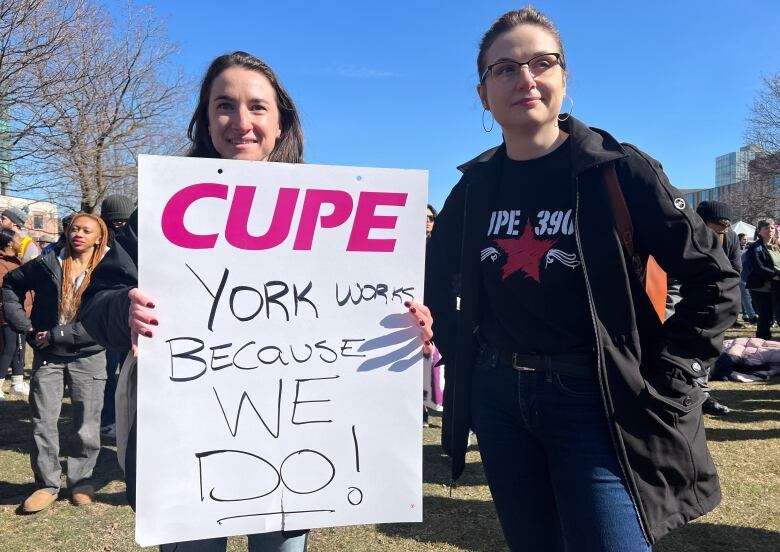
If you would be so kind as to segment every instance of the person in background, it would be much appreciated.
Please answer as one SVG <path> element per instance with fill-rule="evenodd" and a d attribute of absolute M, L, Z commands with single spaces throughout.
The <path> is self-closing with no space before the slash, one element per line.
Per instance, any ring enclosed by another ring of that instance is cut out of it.
<path fill-rule="evenodd" d="M 0 228 L 10 229 L 16 233 L 19 243 L 19 256 L 23 263 L 30 261 L 40 255 L 40 249 L 33 239 L 27 233 L 25 229 L 26 222 L 29 215 L 27 210 L 22 207 L 14 207 L 4 210 L 0 216 Z"/>
<path fill-rule="evenodd" d="M 46 247 L 42 252 L 42 254 L 46 254 L 51 251 L 55 251 L 57 253 L 64 249 L 66 241 L 66 230 L 68 227 L 73 216 L 73 214 L 69 214 L 62 218 L 61 223 L 61 229 L 60 234 L 57 240 Z"/>
<path fill-rule="evenodd" d="M 107 377 L 105 389 L 103 410 L 101 416 L 101 436 L 109 441 L 116 440 L 116 416 L 115 397 L 118 372 L 125 360 L 128 350 L 116 350 L 106 349 L 106 369 Z M 106 197 L 101 204 L 100 215 L 109 230 L 109 247 L 113 247 L 116 234 L 124 228 L 135 207 L 135 202 L 131 198 L 121 194 L 117 194 Z"/>
<path fill-rule="evenodd" d="M 758 317 L 752 304 L 752 300 L 746 286 L 746 281 L 747 275 L 745 272 L 746 257 L 748 246 L 748 240 L 747 235 L 743 233 L 738 234 L 741 259 L 743 269 L 740 276 L 740 290 L 743 321 L 753 324 L 757 324 Z"/>
<path fill-rule="evenodd" d="M 247 53 L 239 51 L 216 58 L 209 66 L 201 84 L 198 102 L 189 125 L 188 135 L 192 143 L 187 156 L 198 157 L 293 163 L 303 163 L 303 132 L 295 104 L 270 67 L 263 61 Z M 98 341 L 113 349 L 131 348 L 134 354 L 139 334 L 152 339 L 154 327 L 159 323 L 153 310 L 155 304 L 137 288 L 138 212 L 136 209 L 116 239 L 115 245 L 96 273 L 79 318 Z M 307 546 L 308 531 L 282 531 L 248 535 L 249 552 L 304 552 Z M 130 420 L 129 436 L 117 435 L 117 449 L 127 436 L 124 464 L 128 501 L 135 507 L 135 466 L 136 420 Z M 160 552 L 225 552 L 227 545 L 226 537 L 161 545 Z"/>
<path fill-rule="evenodd" d="M 732 325 L 737 312 L 738 278 L 716 238 L 670 184 L 659 163 L 640 150 L 574 118 L 567 92 L 567 60 L 559 31 L 548 17 L 529 6 L 500 15 L 483 36 L 477 58 L 478 94 L 484 109 L 483 128 L 488 133 L 495 125 L 500 144 L 461 166 L 462 175 L 436 218 L 426 258 L 425 300 L 431 317 L 416 303 L 408 307 L 426 328 L 432 317 L 433 336 L 447 366 L 442 437 L 455 480 L 464 470 L 469 427 L 475 431 L 488 484 L 509 549 L 514 551 L 647 552 L 664 534 L 713 509 L 721 499 L 715 464 L 708 452 L 700 406 L 706 398 L 693 381 L 719 356 L 724 331 Z M 650 255 L 681 284 L 682 297 L 674 314 L 662 325 L 643 286 L 639 266 Z M 621 197 L 633 224 L 634 256 L 616 234 L 614 197 Z M 609 69 L 620 72 L 620 59 Z"/>
<path fill-rule="evenodd" d="M 48 237 L 41 237 L 37 240 L 37 244 L 42 254 L 45 249 L 55 241 L 52 238 Z"/>
<path fill-rule="evenodd" d="M 426 223 L 426 240 L 430 239 L 431 234 L 434 226 L 436 215 L 437 217 L 437 211 L 432 205 L 428 204 L 427 206 Z"/>
<path fill-rule="evenodd" d="M 26 397 L 29 395 L 29 386 L 23 379 L 24 362 L 23 353 L 23 340 L 24 334 L 16 331 L 6 321 L 0 308 L 0 325 L 2 325 L 2 354 L 0 358 L 0 401 L 5 400 L 1 384 L 4 379 L 9 367 L 11 368 L 11 386 L 8 394 Z M 0 287 L 5 275 L 22 265 L 19 258 L 18 241 L 14 231 L 3 228 L 0 232 Z M 25 297 L 25 311 L 29 316 L 31 305 L 31 297 L 28 293 Z"/>
<path fill-rule="evenodd" d="M 433 407 L 441 404 L 441 400 L 437 400 L 437 395 L 440 395 L 440 387 L 438 383 L 443 367 L 435 365 L 442 359 L 436 350 L 425 362 L 424 384 L 424 392 L 423 397 L 424 401 L 423 410 L 423 428 L 429 428 L 429 404 Z M 437 211 L 431 204 L 427 204 L 426 221 L 426 248 L 434 226 Z"/>
<path fill-rule="evenodd" d="M 716 201 L 702 201 L 697 207 L 696 211 L 708 227 L 717 235 L 719 243 L 735 271 L 741 275 L 742 269 L 741 253 L 739 239 L 735 232 L 730 230 L 732 215 L 732 211 L 729 205 Z M 730 408 L 723 404 L 714 397 L 708 384 L 709 380 L 709 370 L 703 376 L 696 378 L 696 382 L 702 389 L 707 397 L 702 406 L 703 413 L 715 416 L 722 416 L 730 413 Z M 737 329 L 744 326 L 736 320 L 732 326 Z"/>
<path fill-rule="evenodd" d="M 78 213 L 68 227 L 65 249 L 59 253 L 51 252 L 23 265 L 5 276 L 2 289 L 3 304 L 6 320 L 16 332 L 25 333 L 34 349 L 30 401 L 34 445 L 31 449 L 31 462 L 38 489 L 25 500 L 20 509 L 25 513 L 36 513 L 50 506 L 57 498 L 61 482 L 59 422 L 65 383 L 70 389 L 73 417 L 72 441 L 67 460 L 67 483 L 73 504 L 79 506 L 92 503 L 94 491 L 91 479 L 100 448 L 100 421 L 105 381 L 105 353 L 75 318 L 84 292 L 96 267 L 105 254 L 108 234 L 105 224 L 97 215 Z M 22 305 L 27 292 L 35 293 L 29 318 Z"/>
<path fill-rule="evenodd" d="M 780 324 L 780 245 L 778 245 L 778 233 L 773 219 L 765 219 L 759 221 L 756 228 L 756 239 L 748 248 L 746 254 L 750 259 L 752 269 L 747 278 L 746 285 L 751 297 L 753 305 L 758 316 L 756 337 L 767 340 L 771 339 L 771 328 L 773 319 Z"/>
<path fill-rule="evenodd" d="M 115 194 L 107 197 L 102 201 L 101 205 L 100 216 L 106 223 L 108 227 L 111 240 L 115 238 L 116 233 L 122 230 L 125 226 L 135 207 L 136 202 L 130 197 L 120 194 Z"/>

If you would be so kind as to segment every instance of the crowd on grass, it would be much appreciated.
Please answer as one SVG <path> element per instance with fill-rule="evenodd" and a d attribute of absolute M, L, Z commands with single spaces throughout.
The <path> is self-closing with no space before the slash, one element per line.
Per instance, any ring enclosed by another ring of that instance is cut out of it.
<path fill-rule="evenodd" d="M 425 303 L 407 302 L 408 315 L 417 320 L 422 352 L 430 361 L 422 410 L 443 408 L 442 445 L 452 461 L 453 482 L 462 474 L 471 433 L 475 433 L 497 516 L 510 549 L 535 551 L 588 550 L 648 551 L 660 537 L 715 508 L 721 499 L 718 477 L 706 443 L 702 414 L 728 415 L 728 408 L 709 394 L 708 375 L 721 354 L 724 332 L 735 324 L 741 303 L 744 323 L 756 323 L 756 338 L 771 349 L 771 325 L 780 319 L 780 246 L 774 220 L 757 221 L 755 237 L 731 232 L 732 211 L 722 202 L 703 202 L 694 210 L 669 183 L 660 163 L 641 150 L 575 118 L 567 88 L 567 58 L 559 30 L 547 16 L 530 6 L 502 14 L 483 35 L 476 62 L 484 132 L 496 131 L 496 146 L 461 165 L 462 176 L 439 211 L 427 206 Z M 138 213 L 132 198 L 115 195 L 104 199 L 99 216 L 79 212 L 65 221 L 59 242 L 40 247 L 24 233 L 25 213 L 13 207 L 0 216 L 3 323 L 2 374 L 11 369 L 10 394 L 29 397 L 32 431 L 31 462 L 37 488 L 19 507 L 31 515 L 55 503 L 61 488 L 58 422 L 65 385 L 73 403 L 74 444 L 66 463 L 66 483 L 72 504 L 83 506 L 94 500 L 92 476 L 102 439 L 116 439 L 118 459 L 125 473 L 128 503 L 135 508 L 136 432 L 134 386 L 115 391 L 118 374 L 128 381 L 138 339 L 153 339 L 158 320 L 153 299 L 137 288 Z M 196 107 L 188 126 L 189 156 L 268 162 L 303 163 L 303 133 L 296 105 L 267 63 L 243 51 L 213 59 L 202 81 Z M 308 531 L 249 534 L 250 551 L 305 551 Z M 161 545 L 162 551 L 225 551 L 225 537 Z M 24 381 L 25 342 L 34 349 L 30 384 Z M 117 418 L 115 400 L 124 406 Z"/>

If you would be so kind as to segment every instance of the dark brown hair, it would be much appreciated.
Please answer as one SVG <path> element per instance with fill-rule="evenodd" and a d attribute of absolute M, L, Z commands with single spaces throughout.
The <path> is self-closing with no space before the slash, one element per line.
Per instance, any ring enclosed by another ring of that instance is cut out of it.
<path fill-rule="evenodd" d="M 767 219 L 763 219 L 758 221 L 755 232 L 755 240 L 761 239 L 763 244 L 763 238 L 761 238 L 759 233 L 763 228 L 768 227 L 774 227 L 775 223 L 773 219 L 769 218 Z M 774 250 L 778 249 L 776 234 L 775 239 L 763 245 L 769 248 Z"/>
<path fill-rule="evenodd" d="M 220 158 L 220 154 L 215 149 L 209 135 L 208 104 L 213 81 L 226 69 L 236 66 L 255 71 L 268 79 L 276 94 L 276 101 L 280 114 L 281 134 L 268 158 L 268 161 L 291 163 L 303 163 L 303 150 L 304 142 L 302 128 L 295 104 L 272 70 L 265 62 L 243 51 L 237 51 L 230 54 L 220 56 L 214 59 L 207 70 L 201 85 L 198 103 L 190 122 L 187 135 L 192 144 L 186 156 L 195 157 Z"/>
<path fill-rule="evenodd" d="M 477 60 L 478 77 L 481 77 L 485 70 L 487 64 L 485 58 L 487 50 L 500 35 L 520 25 L 536 25 L 548 31 L 557 42 L 561 56 L 560 63 L 562 69 L 566 69 L 564 50 L 560 33 L 552 20 L 529 4 L 522 9 L 510 11 L 505 13 L 495 20 L 483 36 L 479 46 L 479 52 Z"/>

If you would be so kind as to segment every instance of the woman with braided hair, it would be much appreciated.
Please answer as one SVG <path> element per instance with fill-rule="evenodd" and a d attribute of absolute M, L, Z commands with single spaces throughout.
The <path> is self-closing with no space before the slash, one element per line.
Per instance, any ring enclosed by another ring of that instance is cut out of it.
<path fill-rule="evenodd" d="M 106 376 L 104 351 L 75 319 L 84 292 L 95 268 L 106 252 L 108 233 L 104 222 L 94 214 L 80 213 L 73 217 L 66 231 L 66 244 L 61 252 L 50 251 L 6 275 L 3 284 L 3 299 L 6 321 L 16 331 L 25 334 L 34 351 L 30 398 L 34 445 L 30 457 L 38 489 L 27 498 L 21 508 L 26 513 L 35 513 L 48 507 L 56 500 L 60 486 L 59 437 L 58 426 L 65 382 L 72 392 L 74 435 L 67 462 L 67 482 L 74 505 L 91 504 L 94 490 L 90 481 L 100 448 L 100 420 Z M 23 307 L 24 296 L 30 291 L 35 293 L 31 314 L 27 315 Z"/>

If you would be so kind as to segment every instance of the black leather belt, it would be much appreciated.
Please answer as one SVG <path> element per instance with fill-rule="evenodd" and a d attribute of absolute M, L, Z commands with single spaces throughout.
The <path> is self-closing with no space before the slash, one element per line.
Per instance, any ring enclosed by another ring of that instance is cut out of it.
<path fill-rule="evenodd" d="M 596 358 L 595 353 L 580 353 L 558 354 L 525 354 L 501 350 L 499 358 L 501 363 L 510 365 L 517 371 L 537 371 L 555 373 L 568 376 L 588 378 L 595 377 L 596 367 Z"/>

